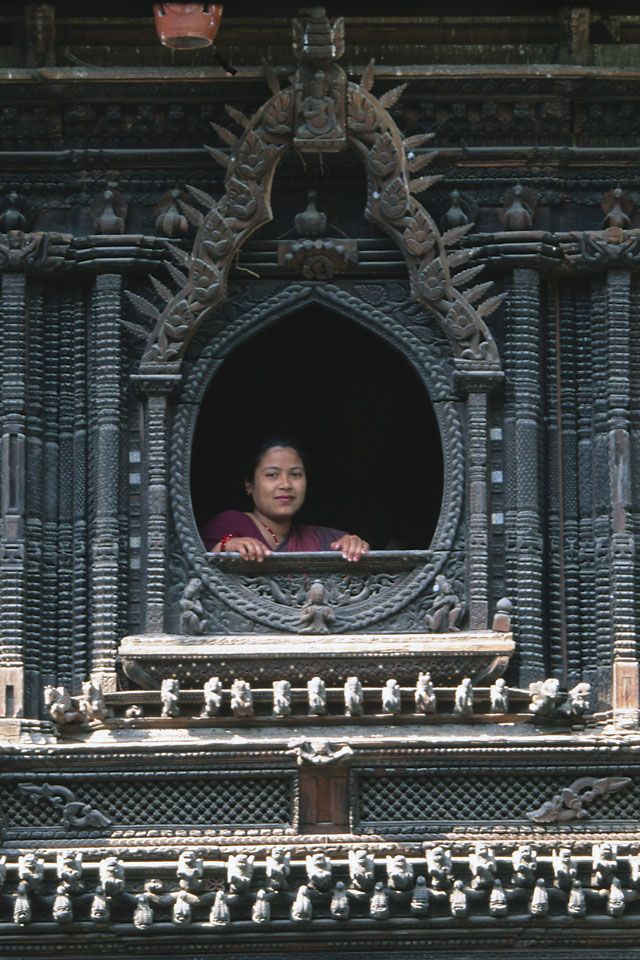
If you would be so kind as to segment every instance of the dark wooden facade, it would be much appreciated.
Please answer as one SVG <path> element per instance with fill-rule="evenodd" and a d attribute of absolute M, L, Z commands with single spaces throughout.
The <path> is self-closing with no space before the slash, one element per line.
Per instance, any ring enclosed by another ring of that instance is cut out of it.
<path fill-rule="evenodd" d="M 640 789 L 636 615 L 640 592 L 635 540 L 640 499 L 640 18 L 629 6 L 541 7 L 533 15 L 509 8 L 435 7 L 419 19 L 411 9 L 264 10 L 244 3 L 224 16 L 217 53 L 174 54 L 158 46 L 147 5 L 112 5 L 103 18 L 61 1 L 0 9 L 0 259 L 2 327 L 0 377 L 0 780 L 1 826 L 0 955 L 22 957 L 374 956 L 630 957 L 640 956 Z M 276 556 L 260 567 L 205 553 L 197 524 L 233 499 L 246 443 L 280 429 L 298 433 L 311 454 L 315 519 L 340 525 L 355 517 L 376 549 L 356 567 L 331 554 Z"/>

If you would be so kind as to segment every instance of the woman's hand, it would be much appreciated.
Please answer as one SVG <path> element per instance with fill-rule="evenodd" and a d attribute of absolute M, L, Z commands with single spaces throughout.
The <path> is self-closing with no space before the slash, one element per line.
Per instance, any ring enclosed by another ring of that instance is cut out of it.
<path fill-rule="evenodd" d="M 270 556 L 272 551 L 263 543 L 257 539 L 249 537 L 233 537 L 225 540 L 223 549 L 220 541 L 212 550 L 213 553 L 230 552 L 235 552 L 239 553 L 242 559 L 247 560 L 262 562 L 264 558 Z"/>
<path fill-rule="evenodd" d="M 369 544 L 357 535 L 346 534 L 330 544 L 332 550 L 340 551 L 345 559 L 349 561 L 358 561 L 362 556 L 367 554 L 369 550 Z"/>

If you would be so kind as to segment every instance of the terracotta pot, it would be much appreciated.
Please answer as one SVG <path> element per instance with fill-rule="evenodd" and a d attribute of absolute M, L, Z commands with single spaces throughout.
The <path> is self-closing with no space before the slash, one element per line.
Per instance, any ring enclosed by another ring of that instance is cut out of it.
<path fill-rule="evenodd" d="M 223 4 L 193 3 L 154 3 L 154 14 L 157 32 L 162 45 L 178 49 L 190 49 L 209 46 L 213 43 L 219 29 L 223 8 Z"/>

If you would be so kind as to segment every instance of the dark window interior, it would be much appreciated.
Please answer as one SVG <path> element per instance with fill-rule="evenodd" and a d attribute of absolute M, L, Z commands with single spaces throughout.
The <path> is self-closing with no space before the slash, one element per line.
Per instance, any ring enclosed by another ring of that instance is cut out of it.
<path fill-rule="evenodd" d="M 428 547 L 436 526 L 442 498 L 443 466 L 439 431 L 431 402 L 415 371 L 397 351 L 361 327 L 314 304 L 280 321 L 241 346 L 225 363 L 206 394 L 198 420 L 192 451 L 192 497 L 198 526 L 223 509 L 251 509 L 244 492 L 245 466 L 261 439 L 283 434 L 296 440 L 306 453 L 309 492 L 299 520 L 356 532 L 368 540 L 374 549 L 423 549 Z"/>

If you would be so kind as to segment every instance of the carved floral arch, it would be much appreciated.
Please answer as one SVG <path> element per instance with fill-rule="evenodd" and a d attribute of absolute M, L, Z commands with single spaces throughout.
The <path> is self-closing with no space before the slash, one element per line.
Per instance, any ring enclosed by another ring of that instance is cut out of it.
<path fill-rule="evenodd" d="M 260 587 L 259 577 L 252 587 L 212 566 L 207 559 L 196 525 L 191 503 L 190 482 L 191 449 L 198 411 L 206 392 L 226 357 L 257 334 L 310 303 L 317 303 L 380 337 L 410 363 L 430 398 L 438 423 L 443 450 L 444 470 L 443 496 L 438 523 L 429 550 L 429 556 L 398 582 L 377 596 L 375 605 L 369 602 L 353 603 L 339 615 L 348 619 L 337 628 L 353 630 L 362 629 L 398 610 L 422 593 L 446 567 L 460 529 L 464 503 L 465 467 L 462 443 L 462 425 L 457 405 L 452 398 L 452 369 L 446 374 L 434 350 L 435 342 L 426 329 L 424 339 L 409 329 L 391 310 L 386 311 L 337 286 L 324 283 L 294 283 L 230 321 L 211 339 L 189 372 L 180 395 L 173 424 L 170 458 L 170 498 L 177 536 L 191 576 L 197 576 L 207 591 L 211 591 L 233 609 L 272 628 L 290 631 L 298 627 L 299 610 L 261 597 L 254 587 Z"/>
<path fill-rule="evenodd" d="M 442 234 L 416 196 L 441 178 L 422 176 L 410 178 L 434 158 L 436 152 L 414 153 L 431 135 L 404 138 L 388 111 L 405 87 L 398 87 L 377 98 L 371 92 L 373 73 L 370 68 L 360 82 L 346 84 L 346 129 L 348 146 L 359 155 L 367 175 L 366 217 L 377 224 L 396 242 L 405 257 L 413 297 L 439 322 L 451 343 L 453 355 L 476 366 L 499 368 L 499 359 L 495 342 L 484 320 L 501 303 L 501 296 L 488 296 L 491 282 L 468 286 L 482 269 L 482 265 L 467 265 L 475 249 L 448 249 L 460 241 L 471 225 L 455 228 Z M 154 320 L 141 365 L 141 372 L 177 372 L 191 338 L 208 316 L 226 300 L 230 269 L 242 246 L 260 227 L 272 220 L 271 195 L 274 173 L 282 157 L 294 147 L 296 83 L 281 91 L 272 76 L 273 95 L 250 119 L 231 106 L 225 109 L 242 130 L 239 136 L 215 124 L 217 132 L 230 148 L 230 153 L 207 147 L 214 159 L 226 168 L 224 195 L 218 201 L 197 187 L 188 188 L 199 208 L 182 202 L 183 211 L 198 228 L 191 254 L 170 247 L 180 265 L 169 268 L 180 289 L 175 295 L 159 281 L 151 279 L 165 306 L 159 309 L 137 294 L 128 294 L 139 311 Z"/>

